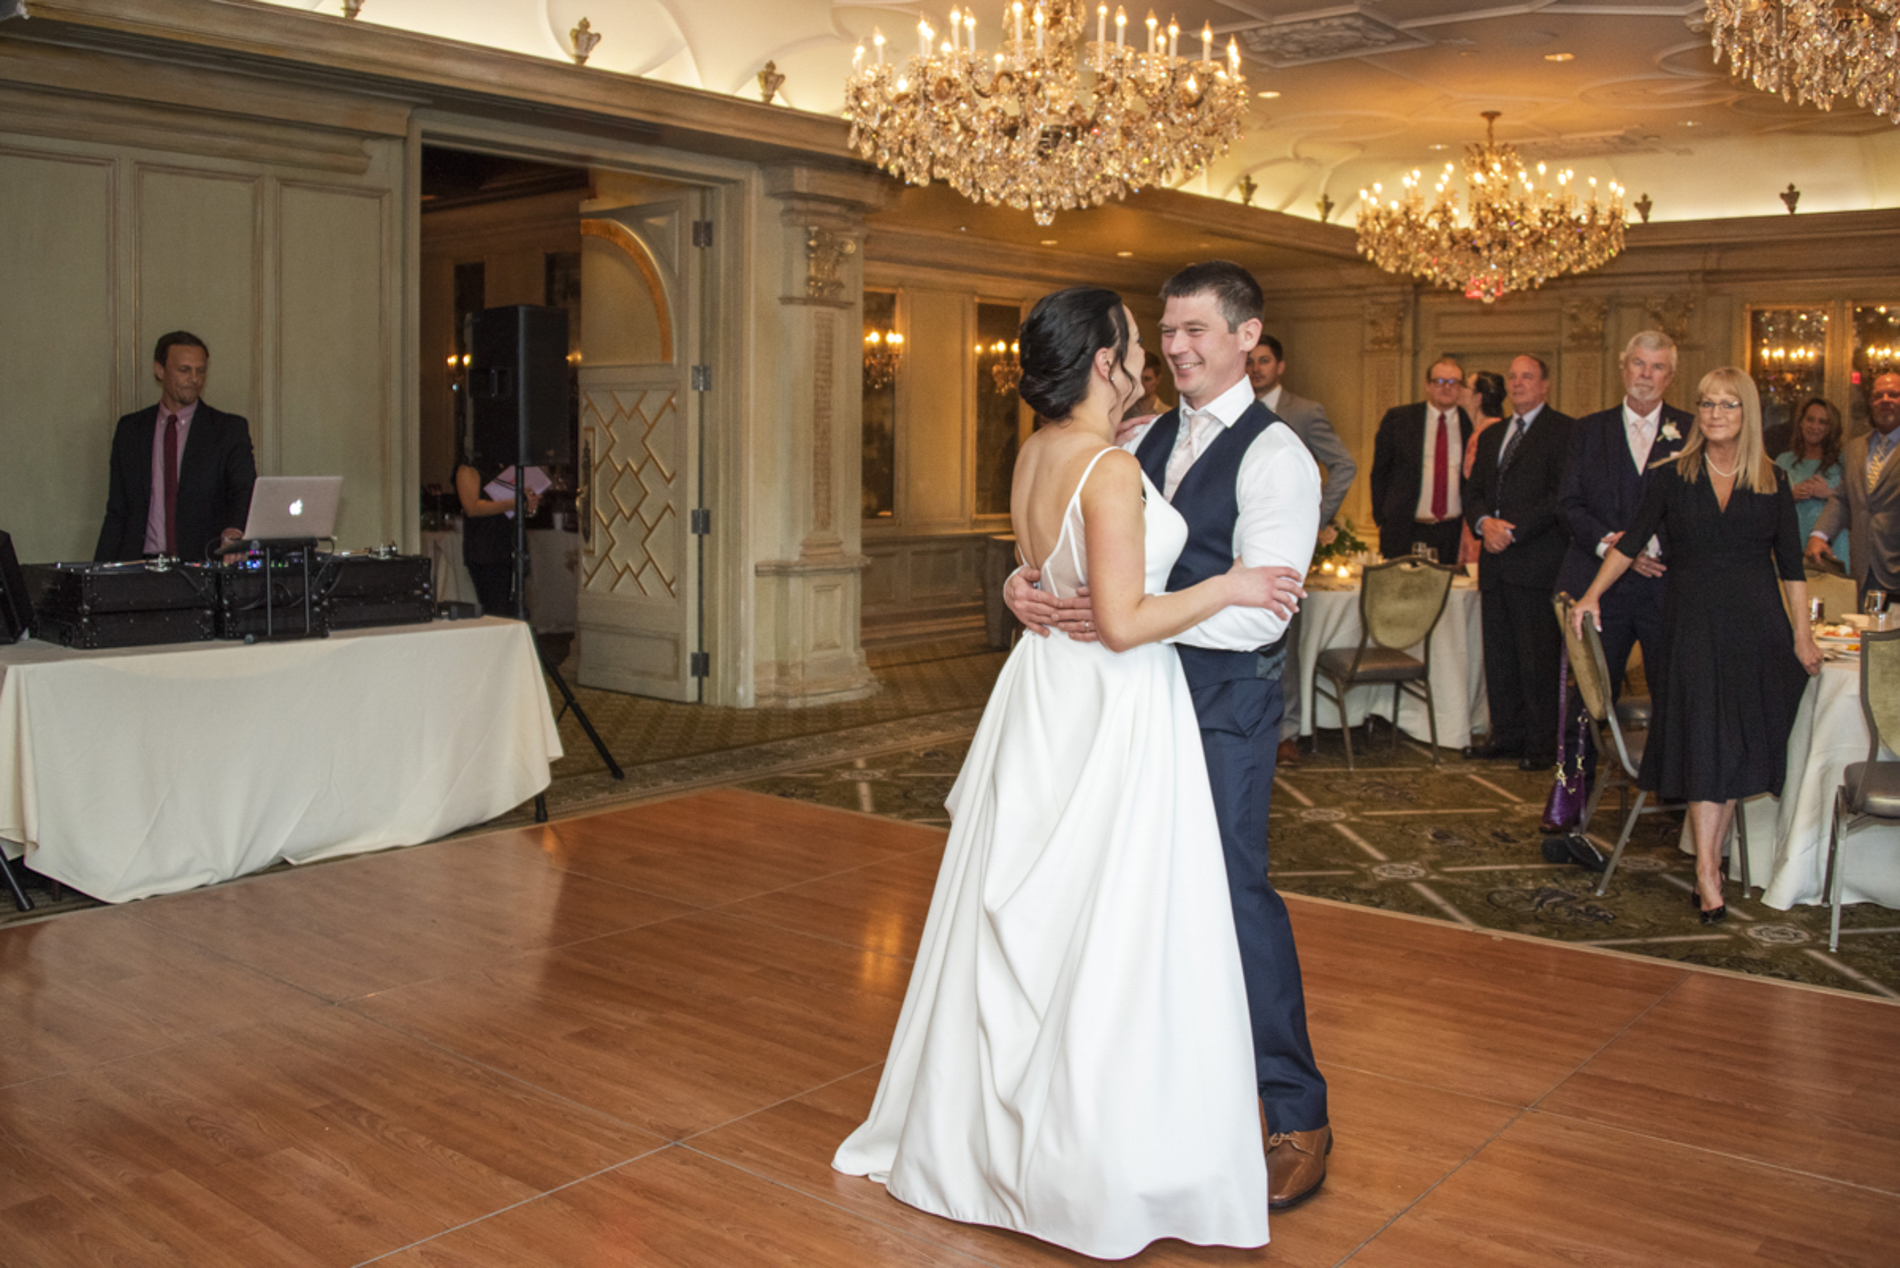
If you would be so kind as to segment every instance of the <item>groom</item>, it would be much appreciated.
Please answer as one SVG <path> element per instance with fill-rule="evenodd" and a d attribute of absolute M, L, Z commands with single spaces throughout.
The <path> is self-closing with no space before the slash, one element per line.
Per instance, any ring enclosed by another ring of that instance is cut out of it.
<path fill-rule="evenodd" d="M 1163 286 L 1162 348 L 1183 401 L 1127 440 L 1147 474 L 1188 521 L 1189 539 L 1167 583 L 1172 592 L 1227 571 L 1237 555 L 1249 566 L 1280 566 L 1284 609 L 1229 608 L 1174 638 L 1199 720 L 1227 870 L 1252 1024 L 1260 1098 L 1268 1130 L 1269 1207 L 1280 1211 L 1312 1195 L 1323 1181 L 1332 1140 L 1324 1080 L 1316 1067 L 1308 1037 L 1299 965 L 1286 907 L 1266 876 L 1268 815 L 1283 706 L 1280 678 L 1288 625 L 1318 532 L 1321 483 L 1316 464 L 1294 432 L 1254 398 L 1245 363 L 1262 332 L 1263 295 L 1253 276 L 1236 264 L 1220 261 L 1189 266 Z M 1036 634 L 1053 625 L 1074 637 L 1094 637 L 1086 597 L 1054 603 L 1032 587 L 1037 574 L 1026 568 L 1006 584 L 1005 603 Z"/>

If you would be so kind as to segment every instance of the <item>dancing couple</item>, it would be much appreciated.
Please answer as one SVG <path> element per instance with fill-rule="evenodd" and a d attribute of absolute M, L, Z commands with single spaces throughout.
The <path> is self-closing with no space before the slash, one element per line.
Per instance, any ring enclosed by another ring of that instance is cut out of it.
<path fill-rule="evenodd" d="M 1021 395 L 1047 423 L 1021 448 L 1010 510 L 1026 568 L 1011 579 L 1005 598 L 1030 629 L 1004 666 L 948 802 L 954 820 L 904 1003 L 869 1119 L 838 1148 L 833 1167 L 882 1181 L 900 1201 L 947 1218 L 1019 1231 L 1098 1258 L 1126 1258 L 1160 1238 L 1247 1248 L 1268 1242 L 1268 1211 L 1293 1205 L 1320 1187 L 1332 1141 L 1325 1090 L 1307 1035 L 1300 973 L 1285 905 L 1267 880 L 1267 822 L 1280 722 L 1284 636 L 1317 535 L 1321 483 L 1316 464 L 1293 432 L 1253 398 L 1245 358 L 1261 336 L 1262 291 L 1244 268 L 1220 261 L 1188 267 L 1164 286 L 1163 347 L 1183 402 L 1116 446 L 1117 425 L 1140 394 L 1144 351 L 1131 313 L 1112 291 L 1077 287 L 1042 298 L 1020 330 Z"/>

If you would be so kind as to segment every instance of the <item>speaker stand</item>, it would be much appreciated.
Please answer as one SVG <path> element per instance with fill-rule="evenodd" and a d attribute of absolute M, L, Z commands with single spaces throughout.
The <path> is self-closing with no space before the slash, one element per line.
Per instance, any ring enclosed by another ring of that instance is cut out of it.
<path fill-rule="evenodd" d="M 564 700 L 562 714 L 572 712 L 614 780 L 624 780 L 624 772 L 610 752 L 556 664 L 550 660 L 533 631 L 526 597 L 525 582 L 527 555 L 526 529 L 525 474 L 528 465 L 524 430 L 515 468 L 515 539 L 513 584 L 516 617 L 529 625 L 537 656 L 545 675 L 552 679 Z M 546 792 L 536 794 L 534 822 L 548 822 Z"/>

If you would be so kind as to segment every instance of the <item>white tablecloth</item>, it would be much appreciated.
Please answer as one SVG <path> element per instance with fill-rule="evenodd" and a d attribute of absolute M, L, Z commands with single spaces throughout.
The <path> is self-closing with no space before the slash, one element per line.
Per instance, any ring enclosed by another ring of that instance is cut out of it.
<path fill-rule="evenodd" d="M 84 653 L 34 641 L 0 648 L 0 834 L 32 870 L 113 903 L 186 889 L 246 874 L 282 859 L 302 862 L 429 840 L 500 814 L 546 788 L 561 747 L 529 630 L 517 621 L 481 620 L 341 633 L 319 640 L 261 644 L 208 643 Z"/>
<path fill-rule="evenodd" d="M 1489 727 L 1483 665 L 1479 593 L 1468 579 L 1455 581 L 1442 616 L 1431 637 L 1431 683 L 1439 746 L 1461 748 L 1471 743 L 1472 733 Z M 1336 705 L 1314 693 L 1317 656 L 1328 648 L 1357 646 L 1361 635 L 1358 588 L 1335 590 L 1310 589 L 1302 605 L 1303 616 L 1299 643 L 1302 735 L 1311 735 L 1316 727 L 1335 728 L 1340 725 Z M 1346 697 L 1349 724 L 1362 723 L 1368 712 L 1390 719 L 1392 685 L 1355 687 Z M 1408 694 L 1402 698 L 1398 725 L 1405 733 L 1420 741 L 1430 741 L 1425 705 Z M 1408 650 L 1422 656 L 1423 645 Z"/>
<path fill-rule="evenodd" d="M 1859 661 L 1845 659 L 1826 663 L 1806 691 L 1790 736 L 1783 798 L 1758 797 L 1745 804 L 1748 815 L 1752 879 L 1766 885 L 1762 901 L 1784 911 L 1798 904 L 1824 904 L 1826 863 L 1833 800 L 1845 767 L 1868 757 L 1868 736 L 1859 701 Z M 1869 823 L 1850 834 L 1844 848 L 1844 903 L 1872 901 L 1886 907 L 1900 908 L 1900 828 Z"/>

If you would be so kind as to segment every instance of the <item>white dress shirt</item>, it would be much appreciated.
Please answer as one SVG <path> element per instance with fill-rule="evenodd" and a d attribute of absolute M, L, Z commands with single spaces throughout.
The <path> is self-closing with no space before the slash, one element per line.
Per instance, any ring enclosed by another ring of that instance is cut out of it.
<path fill-rule="evenodd" d="M 1415 517 L 1421 520 L 1434 520 L 1432 500 L 1438 428 L 1443 427 L 1447 433 L 1448 446 L 1446 519 L 1456 519 L 1462 515 L 1460 484 L 1463 471 L 1463 440 L 1456 406 L 1442 410 L 1427 403 L 1422 456 L 1422 473 Z"/>
<path fill-rule="evenodd" d="M 1248 566 L 1281 565 L 1306 573 L 1318 534 L 1321 481 L 1317 463 L 1290 427 L 1268 427 L 1249 447 L 1241 461 L 1237 479 L 1238 512 L 1233 543 L 1234 553 Z M 1166 641 L 1219 650 L 1249 651 L 1277 641 L 1285 631 L 1288 621 L 1265 608 L 1229 607 Z M 1244 377 L 1205 407 L 1215 418 L 1195 459 L 1254 403 L 1250 384 Z M 1152 423 L 1140 427 L 1123 446 L 1134 453 Z M 1183 425 L 1177 434 L 1177 444 L 1186 444 L 1187 428 Z"/>
<path fill-rule="evenodd" d="M 1265 407 L 1278 414 L 1278 407 L 1283 394 L 1284 384 L 1276 383 L 1272 388 L 1257 398 Z"/>
<path fill-rule="evenodd" d="M 1649 455 L 1659 431 L 1663 404 L 1659 399 L 1649 415 L 1639 415 L 1630 406 L 1626 398 L 1622 408 L 1626 437 L 1632 459 L 1639 474 L 1647 470 Z M 1652 536 L 1645 544 L 1642 554 L 1655 558 L 1661 557 L 1659 540 Z M 1600 541 L 1595 550 L 1599 558 L 1606 557 L 1608 545 Z"/>

